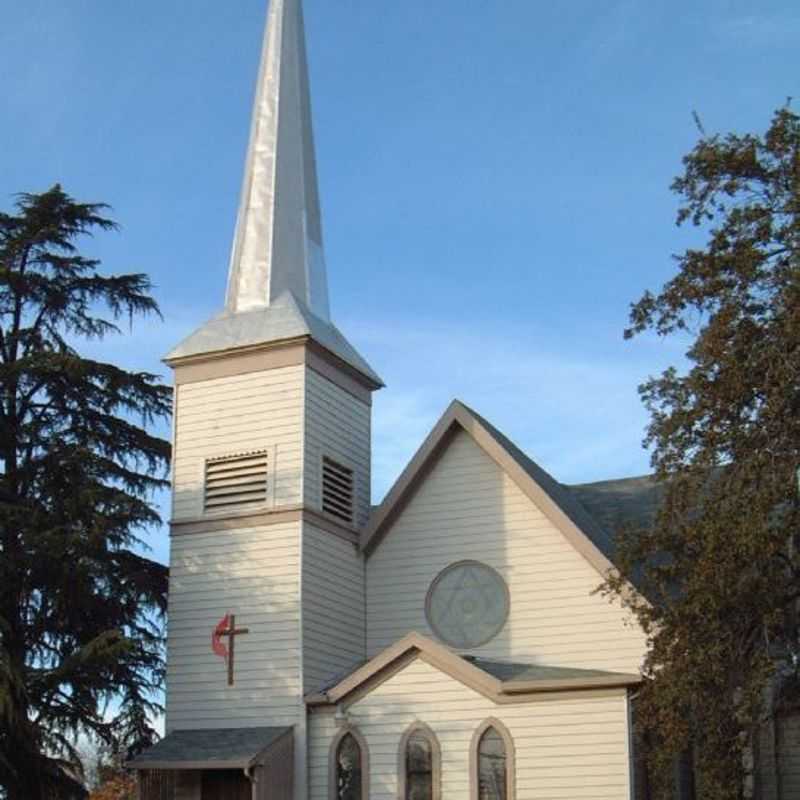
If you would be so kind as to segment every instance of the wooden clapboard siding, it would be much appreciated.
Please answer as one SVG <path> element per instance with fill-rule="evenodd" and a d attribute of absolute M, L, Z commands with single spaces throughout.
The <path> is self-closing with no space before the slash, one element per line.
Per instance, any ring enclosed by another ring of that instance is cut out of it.
<path fill-rule="evenodd" d="M 760 736 L 757 767 L 758 787 L 758 794 L 759 800 L 780 800 L 778 793 L 778 777 L 775 744 L 775 731 L 771 724 L 763 728 Z"/>
<path fill-rule="evenodd" d="M 504 576 L 511 593 L 511 614 L 503 631 L 490 643 L 472 652 L 483 657 L 636 673 L 645 651 L 645 638 L 639 629 L 627 624 L 630 618 L 620 607 L 593 593 L 602 580 L 597 571 L 589 564 L 466 432 L 459 432 L 397 519 L 379 546 L 367 559 L 367 650 L 371 657 L 413 629 L 433 637 L 425 619 L 425 594 L 436 575 L 451 563 L 472 558 L 492 566 Z"/>
<path fill-rule="evenodd" d="M 137 773 L 138 791 L 136 800 L 181 800 L 186 795 L 181 793 L 182 785 L 177 772 L 158 770 L 154 771 L 141 771 Z"/>
<path fill-rule="evenodd" d="M 761 727 L 759 731 L 755 754 L 756 784 L 756 796 L 761 800 L 779 800 L 778 793 L 778 753 L 777 749 L 778 741 L 777 719 L 771 715 Z M 763 699 L 765 709 L 774 709 L 775 705 L 777 685 L 774 679 L 766 686 Z"/>
<path fill-rule="evenodd" d="M 510 731 L 516 750 L 516 800 L 562 799 L 567 800 L 629 800 L 629 762 L 626 691 L 615 690 L 543 695 L 533 702 L 499 706 L 418 659 L 348 709 L 349 720 L 366 739 L 369 749 L 371 800 L 397 800 L 398 749 L 403 732 L 415 721 L 428 725 L 438 738 L 442 753 L 442 798 L 469 799 L 470 745 L 474 731 L 486 718 L 498 718 Z M 309 752 L 310 800 L 328 800 L 328 777 L 330 744 L 337 731 L 331 713 L 311 714 Z"/>
<path fill-rule="evenodd" d="M 780 800 L 787 800 L 800 797 L 800 713 L 780 714 L 776 719 L 778 746 L 777 760 L 778 764 L 778 796 Z"/>
<path fill-rule="evenodd" d="M 303 578 L 302 591 L 303 663 L 306 693 L 317 691 L 333 678 L 341 675 L 365 658 L 364 574 L 362 557 L 352 543 L 305 523 L 303 539 Z"/>
<path fill-rule="evenodd" d="M 175 792 L 175 796 L 174 800 L 200 800 L 201 794 L 201 783 L 202 773 L 195 771 L 183 771 L 176 773 Z M 145 797 L 140 800 L 146 800 Z"/>
<path fill-rule="evenodd" d="M 322 457 L 326 455 L 355 472 L 355 527 L 359 528 L 366 524 L 370 509 L 371 408 L 366 404 L 313 370 L 309 368 L 307 372 L 305 404 L 305 501 L 308 506 L 318 510 L 322 509 L 321 484 Z"/>
<path fill-rule="evenodd" d="M 274 493 L 270 492 L 270 500 L 275 506 L 298 505 L 302 497 L 302 437 L 303 401 L 305 368 L 301 365 L 176 386 L 175 450 L 173 464 L 173 519 L 197 518 L 203 514 L 203 484 L 205 459 L 264 449 L 270 450 L 269 480 L 274 482 Z"/>
<path fill-rule="evenodd" d="M 240 768 L 233 770 L 208 770 L 203 772 L 201 778 L 201 792 L 199 800 L 253 800 L 252 783 Z"/>
<path fill-rule="evenodd" d="M 167 725 L 170 730 L 203 728 L 297 724 L 301 712 L 299 575 L 301 523 L 296 522 L 173 537 L 171 558 L 167 693 Z M 237 625 L 249 628 L 250 634 L 236 638 L 235 686 L 228 688 L 225 662 L 211 651 L 211 635 L 217 623 L 227 613 L 235 613 Z"/>
<path fill-rule="evenodd" d="M 253 800 L 291 800 L 294 796 L 295 782 L 294 778 L 295 760 L 294 736 L 289 734 L 273 745 L 265 758 L 264 765 L 257 770 L 257 777 L 256 790 L 253 796 Z"/>

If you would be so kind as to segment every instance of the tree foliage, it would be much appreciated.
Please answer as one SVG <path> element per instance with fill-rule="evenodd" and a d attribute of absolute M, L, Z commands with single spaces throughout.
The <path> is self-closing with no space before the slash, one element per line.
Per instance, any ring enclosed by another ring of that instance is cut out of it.
<path fill-rule="evenodd" d="M 664 489 L 664 501 L 653 529 L 629 532 L 620 537 L 621 572 L 605 588 L 628 597 L 649 638 L 645 685 L 638 701 L 640 721 L 660 795 L 666 797 L 676 755 L 692 748 L 700 796 L 712 800 L 739 798 L 755 777 L 748 774 L 759 725 L 770 710 L 763 691 L 777 674 L 785 681 L 797 672 L 799 654 L 797 605 L 800 594 L 800 517 L 796 480 L 800 457 L 800 118 L 787 107 L 777 110 L 765 135 L 702 136 L 672 187 L 681 199 L 677 223 L 697 227 L 705 243 L 676 257 L 678 272 L 657 294 L 647 293 L 633 306 L 627 338 L 651 330 L 661 336 L 683 336 L 691 340 L 686 371 L 673 368 L 646 382 L 640 390 L 651 417 L 645 443 L 653 448 L 653 465 Z M 626 593 L 629 582 L 638 582 L 648 600 Z"/>
<path fill-rule="evenodd" d="M 142 746 L 153 739 L 148 718 L 156 712 L 163 667 L 162 617 L 166 607 L 167 569 L 139 555 L 142 534 L 160 521 L 152 503 L 152 493 L 165 487 L 169 443 L 147 431 L 151 424 L 170 414 L 171 394 L 153 374 L 130 371 L 80 355 L 80 344 L 120 332 L 118 322 L 159 313 L 146 275 L 104 276 L 97 261 L 81 255 L 77 245 L 93 232 L 114 230 L 103 205 L 77 203 L 57 186 L 42 194 L 20 195 L 13 213 L 0 213 L 0 783 L 10 800 L 34 800 L 67 795 L 81 773 L 74 738 L 84 733 L 118 746 Z"/>
<path fill-rule="evenodd" d="M 110 778 L 89 795 L 89 800 L 136 800 L 136 785 L 135 778 L 129 775 L 124 775 L 120 774 Z"/>
<path fill-rule="evenodd" d="M 88 800 L 137 800 L 137 782 L 134 774 L 124 768 L 125 754 L 112 752 L 105 743 L 97 743 L 95 747 L 91 749 L 88 755 L 84 752 L 84 771 L 88 765 L 90 774 L 86 776 L 86 782 L 89 788 Z"/>

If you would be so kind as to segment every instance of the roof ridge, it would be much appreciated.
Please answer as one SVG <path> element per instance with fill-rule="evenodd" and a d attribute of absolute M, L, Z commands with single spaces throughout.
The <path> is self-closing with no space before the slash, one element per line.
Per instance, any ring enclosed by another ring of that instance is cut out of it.
<path fill-rule="evenodd" d="M 613 537 L 597 522 L 580 501 L 571 493 L 566 485 L 559 482 L 553 476 L 506 435 L 481 415 L 470 409 L 470 411 L 493 436 L 500 442 L 528 473 L 552 498 L 572 520 L 599 547 L 609 558 L 613 550 Z"/>
<path fill-rule="evenodd" d="M 452 431 L 458 426 L 469 434 L 480 448 L 499 465 L 530 499 L 553 523 L 584 558 L 605 578 L 612 568 L 613 540 L 602 526 L 598 524 L 574 495 L 558 482 L 506 436 L 479 414 L 459 400 L 454 400 L 426 438 L 371 518 L 362 540 L 362 548 L 368 555 L 377 547 L 385 530 L 414 494 L 419 481 L 438 455 L 447 445 Z"/>
<path fill-rule="evenodd" d="M 603 484 L 620 483 L 649 480 L 655 483 L 661 483 L 656 477 L 655 473 L 640 474 L 622 477 L 601 479 L 601 480 L 584 481 L 579 483 L 562 483 L 561 485 L 569 489 L 594 486 Z"/>

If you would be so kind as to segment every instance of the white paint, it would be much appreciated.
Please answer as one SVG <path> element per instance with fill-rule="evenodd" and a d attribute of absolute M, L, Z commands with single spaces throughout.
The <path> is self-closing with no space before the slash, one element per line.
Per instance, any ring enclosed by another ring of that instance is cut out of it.
<path fill-rule="evenodd" d="M 365 659 L 364 581 L 363 562 L 354 545 L 306 523 L 303 532 L 303 654 L 305 693 L 317 692 L 337 677 L 341 677 Z"/>
<path fill-rule="evenodd" d="M 602 578 L 469 435 L 461 431 L 455 437 L 367 562 L 368 656 L 374 655 L 413 629 L 435 638 L 425 618 L 425 597 L 431 583 L 443 568 L 462 559 L 473 559 L 488 564 L 501 574 L 509 586 L 511 605 L 508 622 L 499 635 L 489 643 L 470 652 L 484 657 L 578 668 L 592 668 L 637 673 L 645 652 L 645 637 L 621 607 L 594 593 Z"/>
<path fill-rule="evenodd" d="M 354 471 L 355 493 L 355 525 L 360 528 L 366 524 L 370 509 L 371 458 L 371 407 L 356 398 L 310 368 L 306 376 L 305 411 L 305 445 L 304 498 L 307 506 L 322 511 L 321 484 L 322 459 L 326 455 Z"/>
<path fill-rule="evenodd" d="M 296 798 L 305 798 L 306 746 L 304 692 L 317 690 L 325 680 L 348 669 L 365 658 L 364 563 L 354 544 L 299 520 L 251 527 L 226 528 L 172 538 L 168 645 L 167 730 L 284 725 L 295 725 Z M 264 507 L 274 510 L 303 505 L 320 511 L 319 481 L 322 455 L 327 454 L 354 467 L 357 517 L 365 522 L 369 509 L 371 407 L 309 368 L 301 365 L 177 386 L 176 395 L 174 474 L 174 520 L 215 519 L 203 510 L 203 478 L 207 459 L 260 449 L 270 451 L 270 498 Z M 237 624 L 251 630 L 236 640 L 235 685 L 229 688 L 225 662 L 211 652 L 211 633 L 225 613 L 235 613 Z M 186 798 L 193 797 L 194 788 L 187 785 Z"/>
<path fill-rule="evenodd" d="M 297 724 L 301 718 L 300 621 L 299 594 L 300 526 L 299 522 L 175 537 L 172 541 L 168 634 L 167 730 Z M 211 631 L 226 613 L 235 613 L 237 626 L 249 628 L 249 634 L 237 637 L 235 647 L 235 686 L 228 687 L 226 662 L 211 651 Z"/>
<path fill-rule="evenodd" d="M 398 749 L 403 732 L 415 721 L 427 724 L 437 736 L 442 750 L 442 795 L 445 800 L 466 800 L 469 796 L 470 766 L 469 757 L 472 734 L 486 718 L 497 718 L 508 728 L 516 747 L 516 800 L 542 800 L 556 798 L 567 800 L 625 800 L 629 794 L 629 770 L 627 756 L 627 707 L 625 690 L 542 695 L 536 702 L 499 706 L 418 659 L 348 709 L 348 717 L 369 743 L 370 777 L 369 796 L 371 800 L 397 800 Z M 309 753 L 310 800 L 328 800 L 329 745 L 337 731 L 332 714 L 311 714 Z"/>
<path fill-rule="evenodd" d="M 176 446 L 173 462 L 173 517 L 176 521 L 200 517 L 203 513 L 203 484 L 206 459 L 267 448 L 272 456 L 269 467 L 270 501 L 264 505 L 277 507 L 301 503 L 302 443 L 302 428 L 305 368 L 300 365 L 195 383 L 179 385 L 176 389 L 177 416 L 175 420 Z"/>

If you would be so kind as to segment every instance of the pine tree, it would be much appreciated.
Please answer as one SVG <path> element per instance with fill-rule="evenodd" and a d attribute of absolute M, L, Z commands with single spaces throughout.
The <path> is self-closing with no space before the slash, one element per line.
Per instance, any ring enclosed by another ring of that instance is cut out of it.
<path fill-rule="evenodd" d="M 787 107 L 777 111 L 765 135 L 702 136 L 672 187 L 682 199 L 677 223 L 692 223 L 706 242 L 677 256 L 678 273 L 656 294 L 647 293 L 633 306 L 628 337 L 647 331 L 689 339 L 688 370 L 671 369 L 645 383 L 640 391 L 652 415 L 646 442 L 653 447 L 653 463 L 664 490 L 664 502 L 653 529 L 627 532 L 619 542 L 622 570 L 606 587 L 628 598 L 650 639 L 645 685 L 638 702 L 638 715 L 660 797 L 669 797 L 676 756 L 691 752 L 696 770 L 698 796 L 710 800 L 737 800 L 752 786 L 759 727 L 771 711 L 764 689 L 779 677 L 784 690 L 797 680 L 800 651 L 797 609 L 800 595 L 800 513 L 795 474 L 800 463 L 800 118 Z M 627 581 L 638 582 L 647 599 L 626 593 Z"/>
<path fill-rule="evenodd" d="M 171 412 L 171 392 L 152 374 L 130 371 L 80 355 L 84 342 L 120 332 L 118 323 L 159 313 L 146 275 L 104 276 L 97 261 L 81 255 L 77 246 L 87 235 L 116 228 L 103 204 L 79 204 L 57 186 L 44 193 L 20 195 L 13 212 L 0 215 L 0 783 L 10 800 L 36 800 L 71 796 L 81 772 L 75 737 L 86 733 L 115 746 L 142 747 L 154 738 L 149 721 L 157 711 L 163 668 L 163 617 L 166 607 L 167 569 L 142 556 L 142 536 L 160 521 L 153 504 L 153 492 L 164 488 L 170 445 L 147 430 Z"/>

